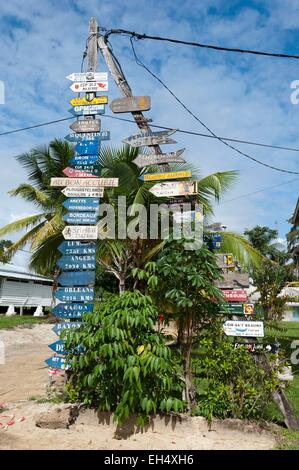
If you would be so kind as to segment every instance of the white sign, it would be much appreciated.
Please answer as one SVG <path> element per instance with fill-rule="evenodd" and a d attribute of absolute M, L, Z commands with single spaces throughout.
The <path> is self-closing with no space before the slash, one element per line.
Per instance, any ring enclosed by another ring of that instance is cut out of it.
<path fill-rule="evenodd" d="M 262 321 L 247 321 L 226 321 L 223 326 L 224 331 L 227 336 L 233 336 L 254 337 L 264 337 L 264 325 Z"/>
<path fill-rule="evenodd" d="M 102 187 L 93 187 L 85 188 L 87 187 L 77 188 L 79 187 L 70 188 L 66 187 L 61 191 L 65 196 L 70 197 L 89 197 L 87 198 L 103 197 L 104 193 L 104 188 Z"/>
<path fill-rule="evenodd" d="M 69 240 L 90 240 L 97 239 L 98 233 L 98 231 L 97 226 L 88 226 L 80 225 L 78 226 L 74 225 L 72 226 L 66 226 L 62 232 L 64 239 Z"/>
<path fill-rule="evenodd" d="M 73 73 L 67 76 L 66 78 L 74 82 L 97 81 L 107 81 L 108 79 L 108 73 L 106 72 L 88 72 L 84 73 Z"/>
<path fill-rule="evenodd" d="M 184 181 L 180 182 L 168 182 L 155 184 L 149 191 L 153 194 L 158 197 L 182 196 L 192 195 L 197 193 L 196 182 Z"/>
<path fill-rule="evenodd" d="M 88 81 L 90 82 L 74 82 L 70 87 L 70 89 L 74 92 L 95 92 L 100 91 L 105 92 L 103 91 L 108 91 L 108 82 L 106 81 L 100 81 L 94 82 Z"/>
<path fill-rule="evenodd" d="M 118 187 L 118 178 L 73 178 L 55 177 L 51 179 L 51 186 L 58 187 L 73 187 L 77 188 L 88 187 L 86 188 L 95 187 Z"/>

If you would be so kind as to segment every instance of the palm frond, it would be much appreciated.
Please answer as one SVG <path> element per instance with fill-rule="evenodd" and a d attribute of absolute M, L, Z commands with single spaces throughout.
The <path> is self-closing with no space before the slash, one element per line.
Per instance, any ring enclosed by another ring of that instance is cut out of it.
<path fill-rule="evenodd" d="M 218 172 L 207 176 L 198 181 L 198 186 L 199 194 L 205 195 L 209 197 L 213 196 L 217 201 L 218 201 L 222 194 L 229 189 L 233 183 L 236 179 L 238 172 L 234 171 L 227 171 L 225 172 Z"/>
<path fill-rule="evenodd" d="M 61 213 L 56 213 L 51 219 L 46 222 L 34 236 L 32 240 L 32 248 L 35 248 L 39 246 L 43 241 L 49 237 L 52 237 L 56 235 L 61 233 L 65 225 L 64 221 L 62 220 Z"/>
<path fill-rule="evenodd" d="M 31 242 L 35 234 L 41 229 L 44 224 L 44 222 L 42 222 L 34 227 L 23 235 L 23 236 L 11 245 L 5 252 L 9 257 L 10 258 L 20 249 L 21 249 L 29 242 Z"/>
<path fill-rule="evenodd" d="M 261 253 L 253 247 L 249 241 L 243 236 L 239 234 L 232 232 L 221 232 L 222 242 L 221 252 L 226 253 L 232 253 L 236 258 L 243 266 L 247 268 L 260 266 L 265 259 Z"/>
<path fill-rule="evenodd" d="M 27 229 L 28 227 L 33 226 L 38 223 L 45 218 L 45 214 L 39 214 L 35 215 L 32 215 L 8 224 L 1 228 L 0 231 L 0 236 L 3 236 L 9 233 L 16 232 L 23 229 Z"/>
<path fill-rule="evenodd" d="M 20 195 L 23 199 L 29 202 L 33 202 L 36 205 L 45 208 L 51 207 L 52 203 L 51 199 L 44 192 L 33 186 L 28 184 L 22 184 L 17 187 L 18 188 L 13 189 L 8 192 L 11 196 L 16 196 Z"/>

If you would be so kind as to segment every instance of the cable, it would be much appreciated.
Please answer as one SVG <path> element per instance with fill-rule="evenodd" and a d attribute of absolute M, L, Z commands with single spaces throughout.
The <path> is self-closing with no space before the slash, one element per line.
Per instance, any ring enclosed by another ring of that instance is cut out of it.
<path fill-rule="evenodd" d="M 231 48 L 201 43 L 181 40 L 165 37 L 154 36 L 143 34 L 138 33 L 131 31 L 120 29 L 112 29 L 108 31 L 104 36 L 105 42 L 111 34 L 128 35 L 135 38 L 139 40 L 149 39 L 151 40 L 164 41 L 179 44 L 193 46 L 201 48 L 205 48 L 220 51 L 240 53 L 251 54 L 261 56 L 273 57 L 278 58 L 299 59 L 299 55 L 293 55 L 280 53 L 276 53 L 261 51 L 247 49 L 235 48 Z"/>
<path fill-rule="evenodd" d="M 167 85 L 146 66 L 139 58 L 136 53 L 133 43 L 133 39 L 134 38 L 130 37 L 130 41 L 134 57 L 137 65 L 141 66 L 165 88 L 175 99 L 191 116 L 195 119 L 209 132 L 216 138 L 226 146 L 237 152 L 239 154 L 263 166 L 271 169 L 277 171 L 290 174 L 299 174 L 299 172 L 283 169 L 265 163 L 243 152 L 237 148 L 228 143 L 219 137 L 201 120 L 183 103 Z"/>
<path fill-rule="evenodd" d="M 0 136 L 7 135 L 19 132 L 36 128 L 45 126 L 72 119 L 74 119 L 73 115 L 72 117 L 63 118 L 56 120 L 31 126 L 26 127 L 17 129 L 11 131 L 7 131 L 0 133 Z"/>

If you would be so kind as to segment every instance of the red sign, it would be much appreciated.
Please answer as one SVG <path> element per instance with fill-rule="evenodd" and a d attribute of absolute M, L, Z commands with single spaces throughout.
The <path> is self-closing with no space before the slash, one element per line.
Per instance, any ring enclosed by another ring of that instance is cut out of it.
<path fill-rule="evenodd" d="M 63 172 L 64 174 L 69 177 L 80 178 L 96 178 L 96 175 L 94 175 L 88 172 L 80 170 L 77 170 L 70 167 L 68 167 L 63 170 Z"/>
<path fill-rule="evenodd" d="M 233 302 L 247 302 L 248 299 L 246 290 L 241 289 L 234 289 L 230 290 L 224 290 L 222 291 L 226 300 L 226 301 Z"/>

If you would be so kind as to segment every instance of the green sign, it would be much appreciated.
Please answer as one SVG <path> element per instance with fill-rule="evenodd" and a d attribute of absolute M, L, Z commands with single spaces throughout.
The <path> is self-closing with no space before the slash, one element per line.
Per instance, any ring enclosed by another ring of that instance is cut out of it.
<path fill-rule="evenodd" d="M 224 307 L 221 311 L 222 314 L 239 315 L 253 315 L 254 311 L 254 305 L 250 303 L 242 303 L 232 302 L 225 305 L 226 310 L 225 312 Z"/>

